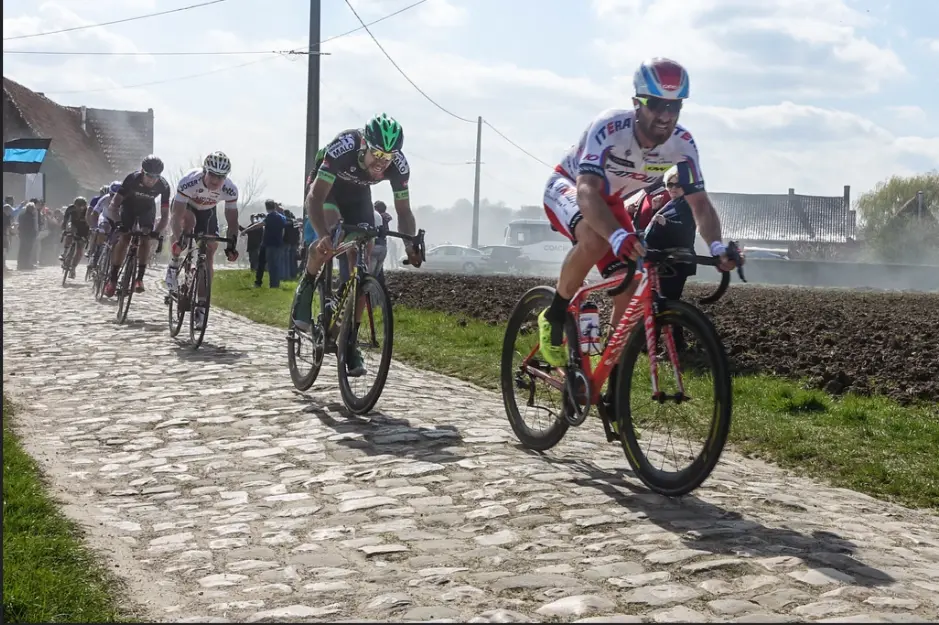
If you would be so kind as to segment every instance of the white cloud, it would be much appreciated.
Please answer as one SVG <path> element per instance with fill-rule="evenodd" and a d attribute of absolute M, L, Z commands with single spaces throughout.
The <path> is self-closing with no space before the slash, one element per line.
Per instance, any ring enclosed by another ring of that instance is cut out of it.
<path fill-rule="evenodd" d="M 926 123 L 937 116 L 934 101 L 868 101 L 863 93 L 835 104 L 808 99 L 814 94 L 849 83 L 875 89 L 887 84 L 892 52 L 878 62 L 871 57 L 882 50 L 859 34 L 875 22 L 834 0 L 822 0 L 811 12 L 802 0 L 787 14 L 778 0 L 755 6 L 748 0 L 595 0 L 593 6 L 617 41 L 600 49 L 622 74 L 611 80 L 603 68 L 542 63 L 539 56 L 491 59 L 450 45 L 438 30 L 450 29 L 464 39 L 483 38 L 490 33 L 468 29 L 468 2 L 429 0 L 396 26 L 395 17 L 373 29 L 384 47 L 411 78 L 442 106 L 473 121 L 480 115 L 536 156 L 553 165 L 600 109 L 628 104 L 628 82 L 641 54 L 666 54 L 683 61 L 692 73 L 693 96 L 681 120 L 695 135 L 709 188 L 716 191 L 781 192 L 792 186 L 800 192 L 839 195 L 843 184 L 852 184 L 854 196 L 888 176 L 922 171 L 939 161 L 939 139 Z M 50 96 L 64 104 L 156 111 L 156 148 L 172 170 L 212 150 L 223 149 L 233 159 L 235 180 L 255 162 L 263 169 L 268 194 L 298 205 L 304 172 L 307 57 L 275 58 L 233 55 L 198 57 L 152 57 L 157 65 L 144 71 L 135 57 L 5 57 L 5 73 L 31 89 L 49 92 L 106 88 L 100 92 Z M 322 59 L 320 143 L 382 110 L 399 118 L 405 129 L 407 154 L 413 168 L 412 195 L 415 203 L 448 207 L 457 199 L 472 197 L 475 147 L 476 125 L 455 120 L 424 99 L 402 78 L 363 31 L 325 44 Z M 33 49 L 89 49 L 204 50 L 227 51 L 305 48 L 305 23 L 293 29 L 292 18 L 262 30 L 246 15 L 233 12 L 229 21 L 210 28 L 197 38 L 179 35 L 172 39 L 127 37 L 123 29 L 95 29 L 36 39 Z M 539 204 L 548 171 L 484 127 L 482 196 L 514 205 Z M 66 17 L 59 2 L 27 7 L 4 20 L 4 28 L 34 29 L 73 26 L 83 8 Z M 355 0 L 367 21 L 408 5 L 408 0 Z M 115 87 L 205 72 L 251 61 L 252 66 L 135 90 Z M 777 57 L 757 58 L 745 45 L 747 36 L 779 44 Z M 602 26 L 587 16 L 578 27 L 589 36 Z M 387 184 L 373 188 L 375 199 L 391 200 Z M 355 23 L 350 13 L 334 28 L 341 33 Z M 798 62 L 803 51 L 820 63 Z M 439 29 L 409 26 L 437 21 Z M 114 19 L 91 13 L 85 20 Z M 348 14 L 342 0 L 335 5 Z"/>
<path fill-rule="evenodd" d="M 842 0 L 766 0 L 758 3 L 747 0 L 656 0 L 641 2 L 610 0 L 594 0 L 593 9 L 616 34 L 599 37 L 593 46 L 617 70 L 631 69 L 645 56 L 666 56 L 682 62 L 689 70 L 694 82 L 712 88 L 742 87 L 754 91 L 814 97 L 835 94 L 846 96 L 875 92 L 907 76 L 907 69 L 894 51 L 874 44 L 859 33 L 860 29 L 874 27 L 874 19 L 851 8 Z M 620 82 L 632 77 L 622 76 Z"/>

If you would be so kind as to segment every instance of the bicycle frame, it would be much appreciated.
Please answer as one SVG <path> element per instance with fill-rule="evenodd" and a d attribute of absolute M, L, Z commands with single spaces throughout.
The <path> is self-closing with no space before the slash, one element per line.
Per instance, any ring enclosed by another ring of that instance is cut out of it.
<path fill-rule="evenodd" d="M 653 262 L 645 261 L 642 269 L 636 271 L 641 277 L 635 292 L 608 340 L 595 370 L 592 361 L 591 354 L 582 355 L 579 364 L 590 384 L 592 406 L 600 403 L 600 390 L 619 360 L 630 334 L 641 319 L 645 319 L 645 335 L 649 354 L 656 354 L 657 344 L 655 329 L 656 295 L 659 291 L 659 277 Z M 568 312 L 578 326 L 581 305 L 590 293 L 603 289 L 609 289 L 623 282 L 623 277 L 618 275 L 606 279 L 596 284 L 582 287 L 573 296 L 568 307 Z M 540 348 L 540 344 L 529 353 L 522 365 L 523 371 L 544 381 L 558 390 L 564 390 L 566 374 L 561 370 L 561 377 L 557 378 L 528 363 L 536 356 Z M 650 371 L 654 399 L 663 399 L 659 390 L 656 358 L 650 358 Z M 671 328 L 665 328 L 665 338 L 670 360 L 675 364 L 677 355 Z M 675 374 L 679 395 L 684 397 L 684 388 L 680 370 L 675 366 Z"/>

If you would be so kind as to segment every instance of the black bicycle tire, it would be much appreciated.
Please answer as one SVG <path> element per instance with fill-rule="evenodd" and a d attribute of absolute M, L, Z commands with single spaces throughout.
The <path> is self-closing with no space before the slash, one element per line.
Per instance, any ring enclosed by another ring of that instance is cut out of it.
<path fill-rule="evenodd" d="M 93 294 L 96 301 L 102 301 L 103 295 L 103 289 L 104 279 L 103 275 L 104 271 L 102 268 L 106 266 L 109 262 L 109 250 L 106 245 L 102 249 L 95 267 L 95 274 L 93 284 L 94 293 Z"/>
<path fill-rule="evenodd" d="M 63 255 L 63 273 L 62 286 L 64 287 L 67 281 L 71 268 L 71 262 L 74 255 L 74 247 L 75 245 L 74 240 L 66 247 L 65 253 Z"/>
<path fill-rule="evenodd" d="M 501 390 L 507 417 L 516 436 L 525 448 L 537 451 L 546 451 L 559 443 L 568 431 L 570 424 L 559 414 L 553 425 L 540 435 L 535 435 L 522 418 L 515 400 L 515 371 L 513 365 L 516 338 L 523 322 L 533 310 L 542 310 L 549 305 L 554 296 L 555 288 L 540 285 L 529 290 L 518 300 L 507 322 L 503 341 L 500 370 Z"/>
<path fill-rule="evenodd" d="M 169 333 L 171 338 L 177 337 L 182 327 L 186 311 L 179 307 L 180 277 L 188 275 L 188 269 L 189 265 L 188 260 L 180 263 L 176 270 L 176 289 L 172 290 L 168 290 L 168 304 L 167 319 L 169 327 Z"/>
<path fill-rule="evenodd" d="M 302 376 L 298 368 L 295 350 L 297 342 L 307 340 L 303 338 L 291 338 L 291 333 L 300 331 L 295 327 L 293 316 L 297 300 L 297 290 L 295 290 L 289 313 L 287 341 L 288 347 L 288 368 L 292 382 L 297 390 L 303 392 L 312 387 L 320 373 L 325 356 L 325 336 L 324 340 L 324 353 L 320 354 L 318 361 L 311 368 L 309 373 Z M 320 292 L 320 308 L 322 313 L 325 305 L 323 278 L 322 270 L 314 290 Z M 311 322 L 311 326 L 316 323 L 316 311 L 313 311 L 313 318 Z M 325 333 L 325 328 L 320 329 Z"/>
<path fill-rule="evenodd" d="M 197 349 L 202 343 L 208 323 L 211 293 L 211 283 L 208 278 L 208 270 L 206 264 L 197 262 L 192 287 L 190 307 L 190 342 L 194 350 Z M 196 338 L 195 319 L 196 315 L 194 314 L 197 307 L 202 308 L 203 306 L 198 306 L 198 288 L 200 279 L 204 280 L 205 285 L 204 308 L 204 312 L 202 326 L 198 333 L 198 338 Z"/>
<path fill-rule="evenodd" d="M 714 386 L 715 400 L 718 404 L 712 414 L 712 423 L 707 441 L 700 452 L 689 466 L 674 474 L 675 478 L 663 478 L 659 472 L 653 468 L 644 455 L 633 428 L 629 401 L 633 370 L 640 351 L 646 344 L 645 331 L 642 323 L 636 326 L 621 356 L 614 403 L 614 414 L 618 422 L 621 443 L 628 462 L 636 475 L 648 488 L 664 496 L 677 497 L 690 493 L 697 488 L 709 477 L 719 460 L 729 434 L 732 416 L 732 382 L 727 356 L 719 335 L 709 317 L 696 307 L 684 301 L 668 300 L 657 317 L 657 321 L 673 315 L 681 318 L 685 327 L 693 330 L 712 357 L 711 361 Z M 716 427 L 713 423 L 715 416 L 717 420 Z"/>
<path fill-rule="evenodd" d="M 366 273 L 354 293 L 346 298 L 337 343 L 337 370 L 340 393 L 344 404 L 349 411 L 357 415 L 367 414 L 378 402 L 385 386 L 390 368 L 393 349 L 393 331 L 394 327 L 392 305 L 389 293 L 377 279 Z M 370 390 L 361 398 L 355 397 L 350 385 L 346 367 L 347 350 L 346 345 L 353 326 L 355 302 L 360 293 L 367 293 L 372 285 L 385 301 L 382 318 L 385 338 L 376 378 Z"/>
<path fill-rule="evenodd" d="M 129 248 L 125 254 L 125 258 L 118 276 L 118 303 L 117 318 L 118 324 L 122 324 L 126 321 L 133 295 L 133 273 L 136 268 L 136 254 L 132 254 Z"/>

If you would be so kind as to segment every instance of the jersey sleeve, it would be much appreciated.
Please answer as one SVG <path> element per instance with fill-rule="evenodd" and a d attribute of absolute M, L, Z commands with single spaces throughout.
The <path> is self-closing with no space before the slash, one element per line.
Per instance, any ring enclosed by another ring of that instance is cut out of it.
<path fill-rule="evenodd" d="M 705 190 L 705 182 L 700 168 L 698 151 L 692 135 L 688 131 L 681 129 L 682 133 L 676 135 L 680 142 L 679 149 L 682 160 L 677 163 L 679 182 L 685 194 L 689 195 L 700 192 Z"/>
<path fill-rule="evenodd" d="M 119 195 L 123 198 L 127 197 L 136 185 L 138 176 L 138 172 L 134 172 L 126 176 L 117 192 L 113 195 Z"/>
<path fill-rule="evenodd" d="M 160 194 L 160 205 L 161 209 L 168 208 L 170 203 L 171 188 L 168 182 L 165 178 L 161 177 L 160 180 L 161 187 Z"/>
<path fill-rule="evenodd" d="M 357 138 L 351 133 L 342 133 L 323 149 L 323 159 L 317 171 L 316 177 L 330 183 L 334 182 L 337 174 L 346 164 L 350 158 L 355 158 L 356 150 L 358 143 Z"/>
<path fill-rule="evenodd" d="M 223 197 L 225 204 L 225 210 L 236 210 L 239 196 L 239 192 L 237 187 L 234 182 L 227 180 L 223 184 Z"/>
<path fill-rule="evenodd" d="M 409 164 L 403 153 L 399 152 L 395 154 L 391 165 L 388 168 L 388 178 L 392 188 L 393 194 L 395 200 L 405 200 L 409 199 L 409 181 L 410 173 Z"/>
<path fill-rule="evenodd" d="M 610 194 L 610 184 L 604 166 L 609 152 L 620 135 L 624 131 L 632 132 L 631 125 L 631 120 L 620 111 L 614 109 L 602 112 L 591 124 L 586 132 L 583 149 L 577 162 L 576 172 L 572 172 L 575 176 L 586 174 L 598 176 L 604 180 L 604 194 Z"/>

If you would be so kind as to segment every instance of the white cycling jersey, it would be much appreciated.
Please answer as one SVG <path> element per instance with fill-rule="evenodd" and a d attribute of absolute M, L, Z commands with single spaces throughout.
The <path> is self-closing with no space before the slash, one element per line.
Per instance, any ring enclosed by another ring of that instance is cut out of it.
<path fill-rule="evenodd" d="M 109 219 L 114 222 L 120 221 L 120 212 L 111 205 L 115 194 L 109 193 L 101 197 L 94 207 L 93 212 L 99 214 L 98 224 L 100 228 L 103 219 Z"/>
<path fill-rule="evenodd" d="M 214 191 L 207 188 L 203 181 L 203 168 L 196 168 L 188 172 L 178 183 L 174 202 L 187 203 L 197 210 L 210 210 L 216 207 L 218 203 L 224 201 L 226 210 L 237 209 L 238 191 L 237 187 L 231 179 L 226 179 L 220 188 Z"/>
<path fill-rule="evenodd" d="M 555 171 L 574 181 L 579 174 L 595 174 L 606 180 L 606 197 L 624 198 L 639 190 L 660 183 L 668 169 L 677 164 L 687 163 L 679 166 L 682 171 L 681 179 L 687 191 L 704 189 L 704 183 L 698 162 L 698 151 L 691 134 L 678 124 L 671 137 L 662 144 L 650 149 L 641 148 L 635 136 L 636 111 L 624 109 L 608 109 L 600 114 L 581 135 L 580 139 L 563 158 Z"/>

